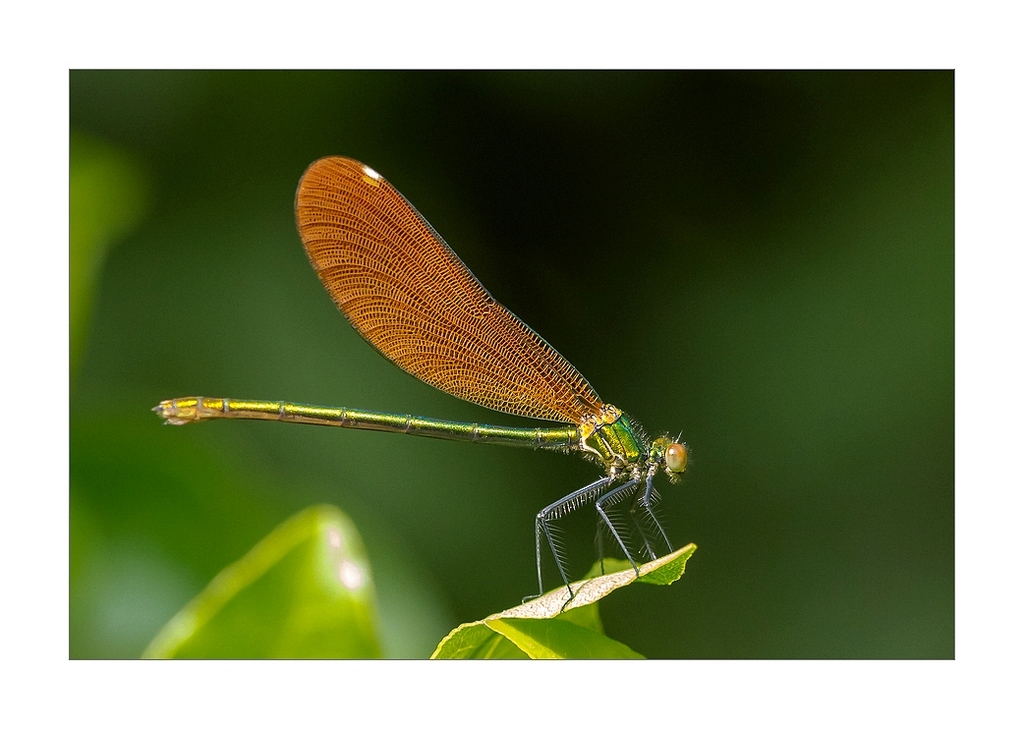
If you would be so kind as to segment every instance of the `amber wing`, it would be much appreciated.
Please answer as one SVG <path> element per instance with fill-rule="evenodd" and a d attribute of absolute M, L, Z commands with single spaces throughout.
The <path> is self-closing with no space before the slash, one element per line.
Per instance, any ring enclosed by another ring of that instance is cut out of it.
<path fill-rule="evenodd" d="M 358 332 L 392 362 L 420 379 L 449 394 L 501 412 L 539 419 L 575 423 L 600 409 L 601 399 L 579 372 L 548 343 L 492 297 L 432 227 L 398 191 L 372 169 L 355 160 L 329 156 L 312 164 L 303 176 L 296 195 L 296 219 L 307 254 L 328 293 Z"/>

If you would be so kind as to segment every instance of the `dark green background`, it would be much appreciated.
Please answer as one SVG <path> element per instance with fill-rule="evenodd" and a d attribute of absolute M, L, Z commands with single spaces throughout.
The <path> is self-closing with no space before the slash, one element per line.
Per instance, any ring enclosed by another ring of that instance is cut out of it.
<path fill-rule="evenodd" d="M 345 323 L 309 268 L 291 217 L 295 185 L 308 163 L 325 154 L 352 155 L 379 170 L 429 219 L 492 293 L 576 364 L 605 400 L 623 408 L 654 433 L 682 431 L 692 450 L 691 468 L 677 488 L 663 480 L 664 518 L 677 545 L 698 543 L 683 580 L 669 588 L 636 586 L 601 603 L 607 633 L 649 657 L 952 658 L 954 649 L 953 326 L 953 73 L 339 73 L 71 72 L 71 169 L 109 218 L 107 255 L 72 247 L 71 556 L 71 656 L 137 656 L 170 615 L 278 523 L 308 504 L 330 502 L 349 512 L 362 532 L 376 573 L 386 653 L 425 656 L 452 627 L 510 606 L 534 589 L 533 518 L 539 508 L 598 475 L 592 464 L 553 454 L 331 429 L 236 421 L 165 429 L 148 409 L 165 397 L 193 395 L 286 399 L 500 423 L 518 422 L 435 392 L 384 361 Z M 590 566 L 592 521 L 567 531 L 575 575 Z M 118 183 L 87 175 L 93 160 L 114 158 L 125 172 Z"/>

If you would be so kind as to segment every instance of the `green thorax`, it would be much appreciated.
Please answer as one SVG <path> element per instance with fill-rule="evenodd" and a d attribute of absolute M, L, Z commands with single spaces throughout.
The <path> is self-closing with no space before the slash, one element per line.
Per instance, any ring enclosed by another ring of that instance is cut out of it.
<path fill-rule="evenodd" d="M 581 449 L 597 457 L 607 468 L 619 471 L 634 465 L 645 463 L 649 459 L 650 449 L 646 437 L 640 428 L 632 423 L 628 417 L 613 405 L 604 405 L 598 415 L 589 417 L 580 424 L 580 445 Z"/>

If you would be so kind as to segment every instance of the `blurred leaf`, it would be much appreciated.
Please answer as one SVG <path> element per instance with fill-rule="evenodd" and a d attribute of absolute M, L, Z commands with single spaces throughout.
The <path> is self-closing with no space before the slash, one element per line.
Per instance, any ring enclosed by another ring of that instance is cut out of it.
<path fill-rule="evenodd" d="M 573 583 L 575 598 L 566 606 L 569 593 L 566 587 L 559 588 L 527 603 L 490 616 L 480 621 L 461 625 L 444 638 L 433 653 L 432 658 L 637 658 L 642 656 L 623 644 L 604 635 L 597 609 L 597 601 L 613 591 L 637 581 L 661 585 L 671 584 L 683 574 L 686 562 L 696 550 L 696 545 L 690 544 L 672 553 L 640 566 L 639 576 L 625 560 L 605 560 L 606 569 L 611 562 L 618 568 L 625 564 L 625 569 Z M 600 571 L 599 563 L 590 572 Z"/>
<path fill-rule="evenodd" d="M 323 505 L 306 509 L 284 522 L 239 561 L 226 568 L 191 602 L 163 628 L 144 653 L 144 657 L 266 658 L 379 657 L 380 650 L 376 635 L 376 612 L 369 565 L 359 536 L 348 517 L 333 506 Z"/>
<path fill-rule="evenodd" d="M 148 192 L 147 180 L 139 165 L 131 156 L 119 149 L 81 134 L 72 132 L 70 148 L 70 298 L 71 372 L 75 373 L 78 358 L 86 340 L 95 286 L 109 248 L 134 229 L 142 219 Z"/>

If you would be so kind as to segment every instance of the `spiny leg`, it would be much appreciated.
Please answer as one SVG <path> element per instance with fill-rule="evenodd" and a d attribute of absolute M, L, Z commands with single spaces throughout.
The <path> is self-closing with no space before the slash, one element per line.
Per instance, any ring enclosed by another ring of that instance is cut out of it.
<path fill-rule="evenodd" d="M 645 524 L 645 520 L 653 522 L 667 544 L 667 537 L 653 513 L 650 497 L 652 493 L 652 474 L 648 474 L 647 481 L 647 488 L 643 490 L 637 490 L 633 501 L 628 510 L 628 516 L 633 528 L 639 535 L 643 543 L 643 552 L 646 560 L 655 559 L 657 555 L 648 534 L 649 524 Z"/>
<path fill-rule="evenodd" d="M 634 515 L 628 513 L 624 514 L 618 509 L 613 511 L 608 508 L 624 500 L 629 495 L 618 492 L 613 500 L 602 500 L 600 509 L 594 509 L 597 516 L 597 525 L 595 539 L 597 555 L 602 575 L 606 574 L 604 562 L 605 556 L 605 531 L 622 534 L 629 529 L 629 525 L 624 522 L 627 517 L 635 524 L 636 520 Z M 616 539 L 617 543 L 624 544 L 625 539 Z M 612 525 L 610 529 L 608 525 L 610 519 Z M 628 554 L 628 549 L 624 551 Z"/>
<path fill-rule="evenodd" d="M 652 496 L 654 493 L 653 481 L 654 477 L 654 472 L 649 472 L 646 478 L 646 487 L 635 503 L 634 508 L 638 506 L 643 509 L 649 519 L 655 526 L 660 534 L 669 553 L 674 550 L 665 530 L 655 514 L 652 507 Z M 649 552 L 652 558 L 657 557 L 651 547 L 641 526 L 638 521 L 637 523 Z"/>
<path fill-rule="evenodd" d="M 640 479 L 634 478 L 597 499 L 595 507 L 601 518 L 607 526 L 611 533 L 635 571 L 639 576 L 639 569 L 629 550 L 605 510 L 605 504 L 609 503 L 614 504 L 617 498 L 628 492 L 630 489 L 635 489 Z"/>
<path fill-rule="evenodd" d="M 535 595 L 524 598 L 524 602 L 544 594 L 542 573 L 541 542 L 542 533 L 547 541 L 561 577 L 569 592 L 569 600 L 575 597 L 551 533 L 549 523 L 570 513 L 599 495 L 611 481 L 611 477 L 605 476 L 590 484 L 569 494 L 541 510 L 537 515 L 535 521 L 535 542 L 539 593 Z"/>
<path fill-rule="evenodd" d="M 656 555 L 655 551 L 648 536 L 640 515 L 637 514 L 637 507 L 639 503 L 639 498 L 631 505 L 628 513 L 634 529 L 639 534 L 643 544 L 644 560 L 654 559 Z"/>

